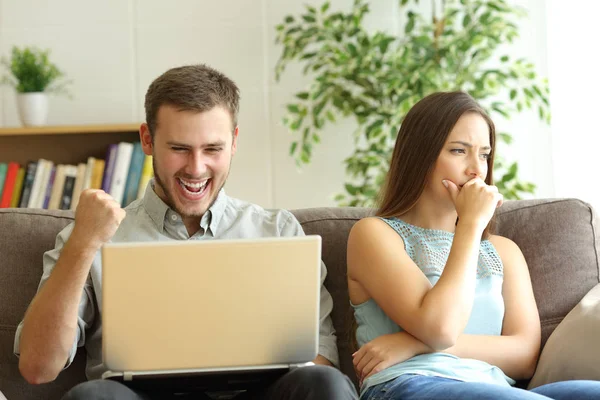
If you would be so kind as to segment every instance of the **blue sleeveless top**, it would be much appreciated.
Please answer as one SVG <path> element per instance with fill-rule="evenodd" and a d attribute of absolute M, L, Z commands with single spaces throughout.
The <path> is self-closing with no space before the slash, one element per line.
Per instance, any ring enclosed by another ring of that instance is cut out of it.
<path fill-rule="evenodd" d="M 361 395 L 370 387 L 395 379 L 400 379 L 407 374 L 416 374 L 430 376 L 438 376 L 463 381 L 493 383 L 507 386 L 516 384 L 514 380 L 505 375 L 501 369 L 482 361 L 471 359 L 464 359 L 446 353 L 438 352 L 429 354 L 418 355 L 406 361 L 390 367 L 366 379 L 361 388 Z M 502 294 L 503 266 L 500 258 L 490 240 L 482 240 L 481 244 L 477 269 L 477 276 L 475 298 L 470 318 L 464 332 L 465 334 L 484 335 L 501 335 L 504 312 L 504 304 Z M 454 234 L 446 231 L 427 229 L 411 225 L 397 218 L 381 218 L 400 235 L 404 242 L 406 252 L 425 275 L 432 285 L 436 284 L 440 277 L 449 256 Z M 362 304 L 352 305 L 358 326 L 356 333 L 357 342 L 360 347 L 379 336 L 403 331 L 400 327 L 387 316 L 374 300 L 370 299 Z"/>

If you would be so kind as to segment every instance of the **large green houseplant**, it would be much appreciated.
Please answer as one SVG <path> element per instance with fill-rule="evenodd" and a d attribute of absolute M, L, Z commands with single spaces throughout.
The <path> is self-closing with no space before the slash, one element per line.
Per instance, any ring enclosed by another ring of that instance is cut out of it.
<path fill-rule="evenodd" d="M 426 18 L 414 11 L 413 1 L 399 0 L 399 6 L 407 17 L 402 35 L 396 37 L 384 32 L 368 32 L 362 22 L 370 9 L 367 0 L 355 0 L 350 12 L 330 11 L 329 1 L 318 7 L 307 6 L 305 12 L 298 16 L 289 15 L 277 28 L 277 42 L 284 47 L 275 69 L 278 81 L 287 64 L 298 62 L 304 65 L 304 71 L 311 79 L 310 85 L 295 94 L 295 100 L 288 104 L 284 124 L 297 135 L 290 148 L 290 153 L 300 165 L 311 161 L 314 146 L 320 142 L 320 135 L 326 126 L 340 118 L 353 118 L 357 124 L 354 153 L 345 160 L 347 178 L 345 192 L 335 196 L 340 205 L 369 206 L 373 204 L 389 166 L 389 161 L 398 130 L 406 113 L 418 100 L 435 91 L 463 90 L 471 94 L 492 116 L 499 115 L 507 118 L 526 109 L 535 108 L 544 122 L 550 119 L 547 80 L 538 78 L 532 64 L 523 59 L 512 60 L 508 55 L 497 54 L 501 45 L 513 42 L 519 36 L 515 19 L 524 15 L 524 11 L 510 5 L 504 0 L 442 0 L 441 9 L 433 7 L 433 17 Z M 534 193 L 535 185 L 518 180 L 518 163 L 507 163 L 499 156 L 495 168 L 496 184 L 507 199 L 518 199 L 525 193 Z M 509 133 L 499 132 L 500 142 L 510 144 L 513 136 Z"/>

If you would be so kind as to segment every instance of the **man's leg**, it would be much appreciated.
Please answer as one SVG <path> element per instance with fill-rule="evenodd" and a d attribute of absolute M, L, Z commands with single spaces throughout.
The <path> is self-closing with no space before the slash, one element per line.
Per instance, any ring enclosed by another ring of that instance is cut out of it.
<path fill-rule="evenodd" d="M 268 400 L 354 400 L 359 398 L 350 379 L 338 370 L 332 367 L 326 366 L 316 365 L 314 366 L 304 367 L 298 368 L 286 374 L 268 387 L 258 398 Z"/>
<path fill-rule="evenodd" d="M 77 385 L 66 393 L 62 400 L 143 400 L 147 400 L 150 398 L 140 393 L 134 391 L 122 384 L 115 381 L 107 380 L 92 380 Z"/>

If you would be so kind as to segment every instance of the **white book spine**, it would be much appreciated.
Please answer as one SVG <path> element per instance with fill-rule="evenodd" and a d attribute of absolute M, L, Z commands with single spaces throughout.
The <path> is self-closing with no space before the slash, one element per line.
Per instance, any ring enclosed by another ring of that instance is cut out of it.
<path fill-rule="evenodd" d="M 110 195 L 114 198 L 117 203 L 121 204 L 123 199 L 124 192 L 128 173 L 134 144 L 126 142 L 120 142 L 117 151 L 117 156 L 110 189 Z"/>
<path fill-rule="evenodd" d="M 41 183 L 36 202 L 35 208 L 43 208 L 44 203 L 48 185 L 50 184 L 49 180 L 54 163 L 50 161 L 44 160 L 45 162 Z"/>
<path fill-rule="evenodd" d="M 61 164 L 57 166 L 55 180 L 54 182 L 48 207 L 48 209 L 58 209 L 59 207 L 65 180 L 65 170 L 66 166 Z"/>
<path fill-rule="evenodd" d="M 38 195 L 41 189 L 42 182 L 42 178 L 44 173 L 45 167 L 45 159 L 39 159 L 37 165 L 33 183 L 30 196 L 28 202 L 27 208 L 35 208 L 37 204 Z"/>

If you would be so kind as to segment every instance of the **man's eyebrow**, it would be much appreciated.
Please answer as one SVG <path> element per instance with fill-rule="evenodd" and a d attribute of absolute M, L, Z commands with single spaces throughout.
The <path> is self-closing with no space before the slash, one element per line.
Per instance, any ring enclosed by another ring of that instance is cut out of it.
<path fill-rule="evenodd" d="M 201 148 L 214 147 L 224 146 L 226 143 L 222 140 L 217 140 L 219 141 L 211 142 L 202 145 Z M 167 141 L 168 146 L 173 146 L 185 148 L 190 148 L 193 147 L 187 144 L 174 141 Z"/>
<path fill-rule="evenodd" d="M 452 141 L 451 144 L 460 144 L 466 147 L 471 148 L 474 146 L 470 143 L 462 141 Z M 480 148 L 483 150 L 491 150 L 491 147 L 489 146 L 484 146 Z"/>
<path fill-rule="evenodd" d="M 219 141 L 212 142 L 205 144 L 202 146 L 203 148 L 210 147 L 216 147 L 223 146 L 227 143 L 223 140 L 217 140 Z"/>
<path fill-rule="evenodd" d="M 171 146 L 184 147 L 190 147 L 190 146 L 183 143 L 181 143 L 173 141 L 167 141 L 167 144 Z"/>

